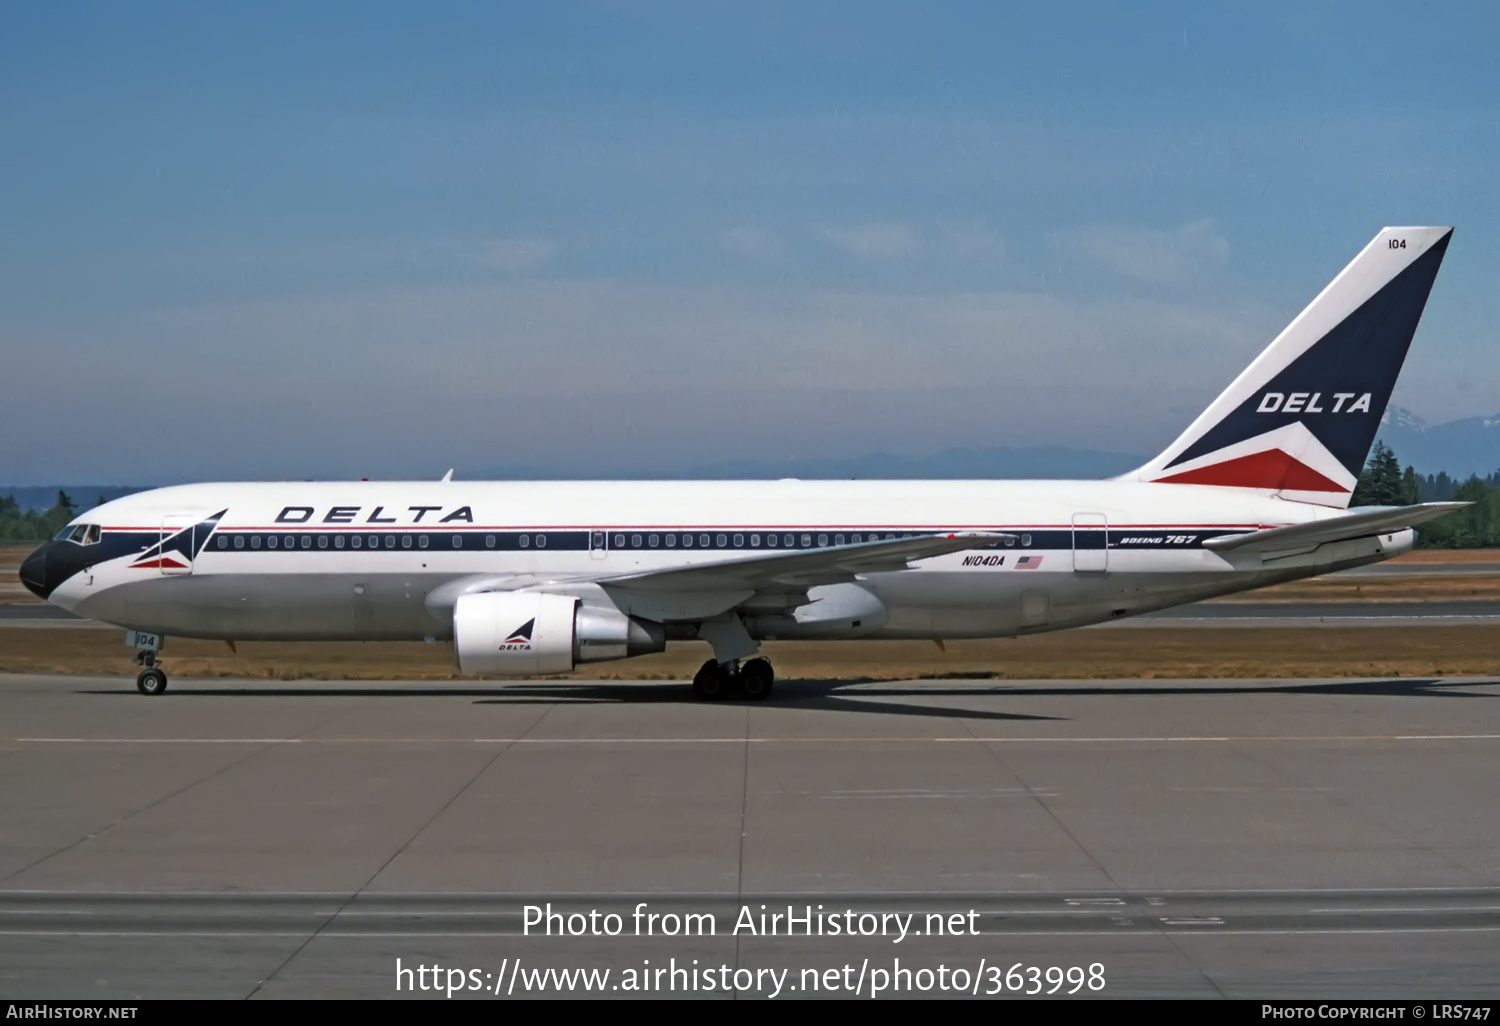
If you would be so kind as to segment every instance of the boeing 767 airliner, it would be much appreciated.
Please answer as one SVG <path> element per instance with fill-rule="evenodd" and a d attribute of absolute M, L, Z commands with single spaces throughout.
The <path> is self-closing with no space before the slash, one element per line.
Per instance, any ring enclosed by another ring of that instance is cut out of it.
<path fill-rule="evenodd" d="M 765 699 L 772 691 L 773 667 L 755 653 L 766 639 L 949 639 L 1011 636 L 1080 626 L 1391 558 L 1411 549 L 1415 526 L 1463 504 L 1346 509 L 1452 235 L 1449 227 L 1385 228 L 1163 453 L 1133 472 L 1107 481 L 376 482 L 196 484 L 133 494 L 89 510 L 24 561 L 19 576 L 38 596 L 84 617 L 124 627 L 137 650 L 139 691 L 155 695 L 168 687 L 159 659 L 163 635 L 238 641 L 452 639 L 461 672 L 489 678 L 566 673 L 578 664 L 661 651 L 669 640 L 702 639 L 713 649 L 693 683 L 698 697 Z"/>

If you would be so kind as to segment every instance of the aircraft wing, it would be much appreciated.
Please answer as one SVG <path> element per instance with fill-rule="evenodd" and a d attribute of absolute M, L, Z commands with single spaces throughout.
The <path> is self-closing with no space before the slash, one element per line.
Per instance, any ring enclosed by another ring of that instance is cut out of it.
<path fill-rule="evenodd" d="M 685 567 L 596 578 L 599 584 L 639 590 L 673 591 L 800 590 L 819 585 L 850 581 L 858 574 L 908 569 L 910 561 L 983 547 L 1012 536 L 1000 533 L 975 531 L 922 535 L 910 538 L 875 541 L 704 563 Z"/>
<path fill-rule="evenodd" d="M 1438 502 L 1399 507 L 1368 507 L 1336 517 L 1301 524 L 1272 528 L 1204 540 L 1205 547 L 1219 553 L 1282 551 L 1295 548 L 1314 547 L 1320 544 L 1393 532 L 1413 527 L 1469 505 L 1463 502 Z"/>

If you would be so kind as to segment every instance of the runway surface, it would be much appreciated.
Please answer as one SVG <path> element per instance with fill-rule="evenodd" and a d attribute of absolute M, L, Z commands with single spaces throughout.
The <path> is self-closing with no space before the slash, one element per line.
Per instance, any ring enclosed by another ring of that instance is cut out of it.
<path fill-rule="evenodd" d="M 487 994 L 524 995 L 532 968 L 609 968 L 614 984 L 647 966 L 786 971 L 781 998 L 828 972 L 867 991 L 883 969 L 962 968 L 989 989 L 989 966 L 1101 967 L 1104 995 L 1495 998 L 1494 950 L 1500 938 L 1500 821 L 1492 778 L 1500 743 L 1500 680 L 781 683 L 771 703 L 700 705 L 677 683 L 466 685 L 180 681 L 162 698 L 142 698 L 127 680 L 0 675 L 0 997 L 395 996 L 397 963 L 473 970 Z M 731 932 L 742 907 L 761 907 L 911 917 L 909 936 L 765 936 Z M 558 913 L 619 913 L 622 936 L 522 937 L 523 906 L 550 903 Z M 644 901 L 646 914 L 714 916 L 713 936 L 631 937 L 631 912 Z M 745 996 L 768 996 L 774 976 L 749 974 Z"/>

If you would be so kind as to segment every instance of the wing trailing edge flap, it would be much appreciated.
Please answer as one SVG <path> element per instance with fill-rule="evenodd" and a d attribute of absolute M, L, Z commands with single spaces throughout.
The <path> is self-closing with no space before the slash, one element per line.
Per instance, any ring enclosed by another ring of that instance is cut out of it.
<path fill-rule="evenodd" d="M 910 562 L 983 547 L 1012 536 L 993 532 L 972 531 L 947 533 L 822 548 L 741 559 L 732 559 L 670 569 L 597 578 L 600 585 L 639 591 L 722 592 L 745 590 L 756 592 L 801 591 L 814 586 L 852 581 L 858 574 L 907 570 Z"/>
<path fill-rule="evenodd" d="M 475 575 L 452 581 L 434 590 L 424 602 L 431 613 L 440 620 L 451 615 L 458 598 L 468 593 L 533 589 L 572 591 L 595 586 L 603 587 L 623 611 L 659 621 L 699 620 L 725 613 L 761 592 L 796 596 L 817 585 L 851 581 L 860 573 L 908 570 L 910 561 L 984 547 L 1015 535 L 975 531 L 922 536 L 719 561 L 658 571 L 613 575 Z"/>
<path fill-rule="evenodd" d="M 1219 553 L 1242 553 L 1273 552 L 1315 547 L 1322 544 L 1394 532 L 1411 528 L 1469 505 L 1462 502 L 1441 502 L 1399 507 L 1372 507 L 1334 517 L 1311 522 L 1209 539 L 1203 543 L 1206 548 Z"/>

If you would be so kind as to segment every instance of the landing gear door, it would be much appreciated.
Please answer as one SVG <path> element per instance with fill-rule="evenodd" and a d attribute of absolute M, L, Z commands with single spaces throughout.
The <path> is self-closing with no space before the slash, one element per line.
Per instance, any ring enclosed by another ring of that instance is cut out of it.
<path fill-rule="evenodd" d="M 1073 569 L 1078 572 L 1105 572 L 1108 568 L 1107 516 L 1101 513 L 1076 513 L 1072 519 Z"/>
<path fill-rule="evenodd" d="M 196 543 L 195 530 L 211 530 L 211 525 L 198 526 L 201 518 L 185 515 L 168 515 L 163 518 L 160 525 L 160 541 L 158 565 L 162 575 L 186 575 L 192 572 L 194 555 L 199 547 Z"/>

